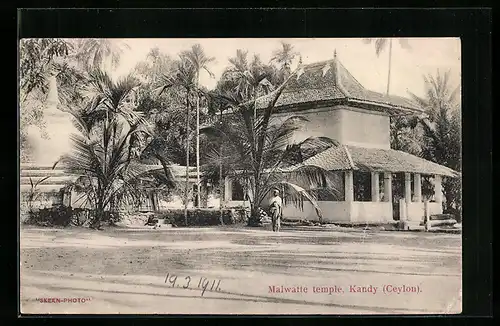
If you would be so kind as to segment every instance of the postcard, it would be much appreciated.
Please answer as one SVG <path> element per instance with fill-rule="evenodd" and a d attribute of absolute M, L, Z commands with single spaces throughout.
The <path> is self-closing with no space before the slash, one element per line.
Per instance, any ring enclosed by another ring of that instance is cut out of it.
<path fill-rule="evenodd" d="M 26 38 L 19 41 L 20 115 L 20 302 L 22 314 L 293 314 L 372 315 L 458 314 L 462 312 L 461 167 L 461 49 L 460 38 L 296 38 L 102 39 Z"/>

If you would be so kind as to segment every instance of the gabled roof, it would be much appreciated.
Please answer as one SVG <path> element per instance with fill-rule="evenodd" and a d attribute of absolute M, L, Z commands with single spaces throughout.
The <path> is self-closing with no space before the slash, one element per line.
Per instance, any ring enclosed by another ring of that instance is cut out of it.
<path fill-rule="evenodd" d="M 449 168 L 405 152 L 391 149 L 368 148 L 353 146 L 344 145 L 332 147 L 304 161 L 302 165 L 311 165 L 319 167 L 329 171 L 352 170 L 399 173 L 403 172 L 439 175 L 451 177 L 457 177 L 461 174 Z"/>
<path fill-rule="evenodd" d="M 417 104 L 407 98 L 391 95 L 387 95 L 369 90 L 363 87 L 340 62 L 336 57 L 334 59 L 310 64 L 303 66 L 303 73 L 298 76 L 298 78 L 292 77 L 282 93 L 279 97 L 276 103 L 276 108 L 285 108 L 297 106 L 304 104 L 346 102 L 355 106 L 361 106 L 368 109 L 388 112 L 392 114 L 401 114 L 422 113 L 423 111 Z M 276 92 L 272 92 L 256 100 L 257 108 L 261 109 L 266 107 L 272 99 Z"/>

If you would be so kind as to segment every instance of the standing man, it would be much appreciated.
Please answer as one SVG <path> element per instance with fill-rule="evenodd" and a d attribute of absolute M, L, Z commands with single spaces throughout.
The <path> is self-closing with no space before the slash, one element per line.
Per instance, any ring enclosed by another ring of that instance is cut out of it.
<path fill-rule="evenodd" d="M 272 218 L 272 224 L 273 232 L 279 232 L 280 228 L 280 221 L 282 213 L 282 200 L 277 189 L 276 188 L 273 192 L 273 196 L 270 200 L 269 205 Z"/>

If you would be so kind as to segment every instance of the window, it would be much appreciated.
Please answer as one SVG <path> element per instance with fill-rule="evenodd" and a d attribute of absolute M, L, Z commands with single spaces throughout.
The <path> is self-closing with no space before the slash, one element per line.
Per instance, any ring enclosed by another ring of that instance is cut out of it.
<path fill-rule="evenodd" d="M 231 195 L 231 200 L 236 201 L 243 201 L 244 199 L 244 191 L 242 186 L 240 182 L 236 180 L 232 180 L 231 189 L 232 190 Z"/>
<path fill-rule="evenodd" d="M 354 201 L 371 201 L 371 172 L 366 172 L 354 171 L 353 175 L 354 197 Z"/>

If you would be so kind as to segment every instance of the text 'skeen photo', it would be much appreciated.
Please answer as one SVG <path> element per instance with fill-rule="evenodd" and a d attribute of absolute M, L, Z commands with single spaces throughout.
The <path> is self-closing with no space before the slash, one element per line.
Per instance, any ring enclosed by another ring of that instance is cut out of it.
<path fill-rule="evenodd" d="M 157 38 L 106 39 L 102 38 L 24 38 L 19 41 L 20 173 L 20 302 L 22 314 L 290 314 L 373 315 L 457 314 L 462 312 L 461 39 L 455 38 Z"/>

